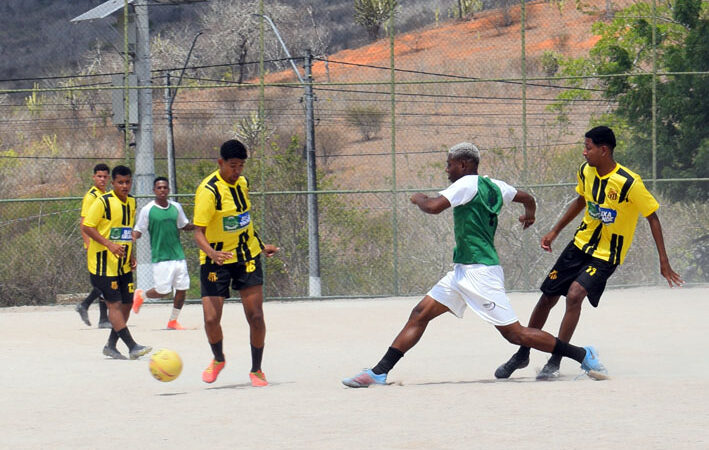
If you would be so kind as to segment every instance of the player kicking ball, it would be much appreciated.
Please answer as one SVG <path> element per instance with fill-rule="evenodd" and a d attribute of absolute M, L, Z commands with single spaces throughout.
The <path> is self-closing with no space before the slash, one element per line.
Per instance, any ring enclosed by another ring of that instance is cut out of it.
<path fill-rule="evenodd" d="M 386 384 L 388 373 L 395 365 L 420 339 L 430 321 L 446 312 L 451 312 L 461 319 L 467 305 L 484 320 L 494 325 L 506 340 L 514 344 L 527 346 L 545 352 L 570 358 L 578 362 L 589 377 L 596 379 L 607 379 L 607 371 L 599 360 L 597 351 L 592 347 L 579 347 L 563 342 L 546 332 L 521 326 L 504 289 L 504 276 L 494 244 L 498 215 L 503 205 L 513 202 L 523 204 L 526 212 L 518 218 L 525 230 L 535 222 L 536 202 L 532 196 L 503 182 L 478 175 L 479 151 L 473 144 L 464 142 L 454 146 L 448 152 L 446 171 L 452 184 L 436 197 L 430 197 L 422 193 L 413 194 L 410 201 L 427 214 L 438 214 L 453 206 L 455 246 L 453 257 L 454 268 L 441 279 L 413 309 L 408 320 L 378 364 L 342 381 L 345 386 L 356 388 Z"/>

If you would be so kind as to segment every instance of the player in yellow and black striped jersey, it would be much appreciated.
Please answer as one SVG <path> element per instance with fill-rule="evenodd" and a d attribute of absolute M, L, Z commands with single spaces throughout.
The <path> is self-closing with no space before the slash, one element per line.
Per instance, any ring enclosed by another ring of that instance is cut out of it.
<path fill-rule="evenodd" d="M 219 169 L 208 176 L 201 182 L 196 191 L 194 213 L 195 239 L 200 251 L 200 282 L 206 332 L 214 357 L 202 376 L 203 381 L 213 383 L 225 364 L 223 349 L 223 335 L 220 323 L 224 299 L 230 296 L 230 287 L 239 291 L 249 326 L 252 358 L 250 377 L 253 386 L 264 386 L 268 383 L 261 369 L 261 364 L 265 339 L 265 322 L 263 316 L 263 276 L 260 259 L 261 252 L 270 257 L 278 251 L 277 247 L 262 243 L 254 229 L 251 214 L 251 203 L 248 196 L 249 186 L 245 177 L 241 176 L 247 157 L 246 147 L 238 140 L 228 140 L 220 147 Z"/>
<path fill-rule="evenodd" d="M 616 162 L 613 157 L 616 140 L 612 129 L 601 125 L 588 131 L 585 135 L 583 154 L 586 160 L 578 170 L 576 191 L 578 195 L 549 233 L 542 238 L 541 245 L 544 250 L 551 251 L 551 244 L 565 226 L 585 209 L 584 217 L 575 234 L 550 271 L 541 286 L 542 294 L 530 317 L 529 326 L 542 329 L 551 310 L 562 295 L 566 296 L 566 309 L 560 328 L 558 337 L 563 341 L 569 342 L 577 326 L 584 297 L 588 297 L 591 304 L 596 307 L 605 288 L 607 280 L 624 260 L 633 238 L 639 214 L 647 219 L 658 251 L 661 273 L 671 287 L 683 284 L 679 275 L 672 270 L 666 253 L 661 225 L 656 213 L 660 205 L 646 189 L 639 175 Z M 529 359 L 529 348 L 521 347 L 519 351 L 496 371 L 495 376 L 499 378 L 508 378 L 514 370 L 527 366 Z M 560 360 L 553 355 L 536 378 L 542 379 L 559 377 Z"/>
<path fill-rule="evenodd" d="M 99 163 L 94 167 L 92 179 L 94 184 L 88 191 L 83 198 L 81 208 L 79 226 L 82 236 L 84 244 L 84 249 L 88 250 L 90 239 L 84 232 L 81 227 L 90 207 L 97 198 L 105 193 L 110 175 L 110 169 L 105 163 Z M 101 292 L 97 289 L 92 287 L 91 291 L 83 301 L 76 305 L 75 309 L 79 314 L 82 320 L 86 325 L 91 326 L 88 314 L 88 309 L 95 299 L 100 298 Z M 102 299 L 99 303 L 100 314 L 98 328 L 112 328 L 108 319 L 107 306 Z"/>
<path fill-rule="evenodd" d="M 112 171 L 113 190 L 101 196 L 91 205 L 81 228 L 91 239 L 87 255 L 87 263 L 92 285 L 101 291 L 109 310 L 109 320 L 113 326 L 107 343 L 103 350 L 104 355 L 117 359 L 127 359 L 115 348 L 119 338 L 128 346 L 130 359 L 135 359 L 149 352 L 151 348 L 137 344 L 133 339 L 127 327 L 127 323 L 132 305 L 134 288 L 132 270 L 136 265 L 133 249 L 132 229 L 134 224 L 136 211 L 136 200 L 129 194 L 132 184 L 132 172 L 127 166 L 118 165 Z"/>

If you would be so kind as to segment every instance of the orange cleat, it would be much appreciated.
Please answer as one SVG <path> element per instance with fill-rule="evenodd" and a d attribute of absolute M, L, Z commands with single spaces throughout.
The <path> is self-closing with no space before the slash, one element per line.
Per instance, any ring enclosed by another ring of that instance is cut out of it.
<path fill-rule="evenodd" d="M 143 289 L 136 289 L 134 292 L 132 309 L 135 314 L 139 313 L 139 311 L 144 301 Z"/>
<path fill-rule="evenodd" d="M 175 320 L 170 320 L 167 324 L 167 329 L 174 330 L 185 330 L 185 328 Z"/>
<path fill-rule="evenodd" d="M 225 365 L 225 361 L 219 362 L 213 359 L 209 366 L 203 371 L 202 376 L 202 380 L 207 383 L 213 383 L 217 378 L 219 374 Z"/>
<path fill-rule="evenodd" d="M 259 370 L 255 372 L 250 372 L 249 376 L 251 381 L 252 386 L 256 387 L 260 387 L 267 386 L 268 384 L 264 373 L 260 370 Z"/>

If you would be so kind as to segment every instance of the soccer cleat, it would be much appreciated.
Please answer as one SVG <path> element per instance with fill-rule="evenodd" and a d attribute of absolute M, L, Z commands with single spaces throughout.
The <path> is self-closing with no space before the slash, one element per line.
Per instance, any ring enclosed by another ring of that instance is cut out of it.
<path fill-rule="evenodd" d="M 137 344 L 130 350 L 129 355 L 131 360 L 134 360 L 148 353 L 152 350 L 152 347 L 148 346 L 144 346 Z"/>
<path fill-rule="evenodd" d="M 213 383 L 217 378 L 219 374 L 225 365 L 225 361 L 219 362 L 213 359 L 209 366 L 203 371 L 202 376 L 202 380 L 207 383 Z"/>
<path fill-rule="evenodd" d="M 144 294 L 142 289 L 136 289 L 134 293 L 132 309 L 135 314 L 139 313 L 139 311 L 144 301 Z"/>
<path fill-rule="evenodd" d="M 264 373 L 260 370 L 259 370 L 255 372 L 250 372 L 249 376 L 251 381 L 252 386 L 256 387 L 260 387 L 267 386 L 268 384 Z"/>
<path fill-rule="evenodd" d="M 586 355 L 581 365 L 581 369 L 590 377 L 597 380 L 604 380 L 609 378 L 607 370 L 599 360 L 597 350 L 591 346 L 583 347 L 586 351 Z"/>
<path fill-rule="evenodd" d="M 516 352 L 507 362 L 497 368 L 494 374 L 495 377 L 499 379 L 505 379 L 510 377 L 514 371 L 518 369 L 527 367 L 529 363 L 529 356 L 521 356 Z"/>
<path fill-rule="evenodd" d="M 175 320 L 170 320 L 167 324 L 167 329 L 174 330 L 185 330 L 185 328 Z"/>
<path fill-rule="evenodd" d="M 110 321 L 106 319 L 107 320 L 100 321 L 98 325 L 98 329 L 99 328 L 109 329 L 112 328 L 112 325 Z"/>
<path fill-rule="evenodd" d="M 81 319 L 87 326 L 91 326 L 91 324 L 88 315 L 88 311 L 86 307 L 84 307 L 82 303 L 80 303 L 76 305 L 75 309 L 78 313 L 79 314 Z"/>
<path fill-rule="evenodd" d="M 104 355 L 111 358 L 121 360 L 126 360 L 127 358 L 116 349 L 106 345 L 103 349 L 103 355 Z"/>
<path fill-rule="evenodd" d="M 542 380 L 550 380 L 559 378 L 560 376 L 559 366 L 551 363 L 552 362 L 547 362 L 540 372 L 537 374 L 536 379 L 541 381 Z"/>
<path fill-rule="evenodd" d="M 365 388 L 371 385 L 386 385 L 387 374 L 376 374 L 370 369 L 363 369 L 360 373 L 350 378 L 346 378 L 341 381 L 346 386 L 354 388 Z"/>

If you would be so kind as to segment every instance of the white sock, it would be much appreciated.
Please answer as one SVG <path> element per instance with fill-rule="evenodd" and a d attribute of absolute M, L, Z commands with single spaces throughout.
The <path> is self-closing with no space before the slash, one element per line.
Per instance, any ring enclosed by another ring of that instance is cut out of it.
<path fill-rule="evenodd" d="M 169 321 L 177 320 L 181 310 L 173 307 L 171 315 Z"/>

